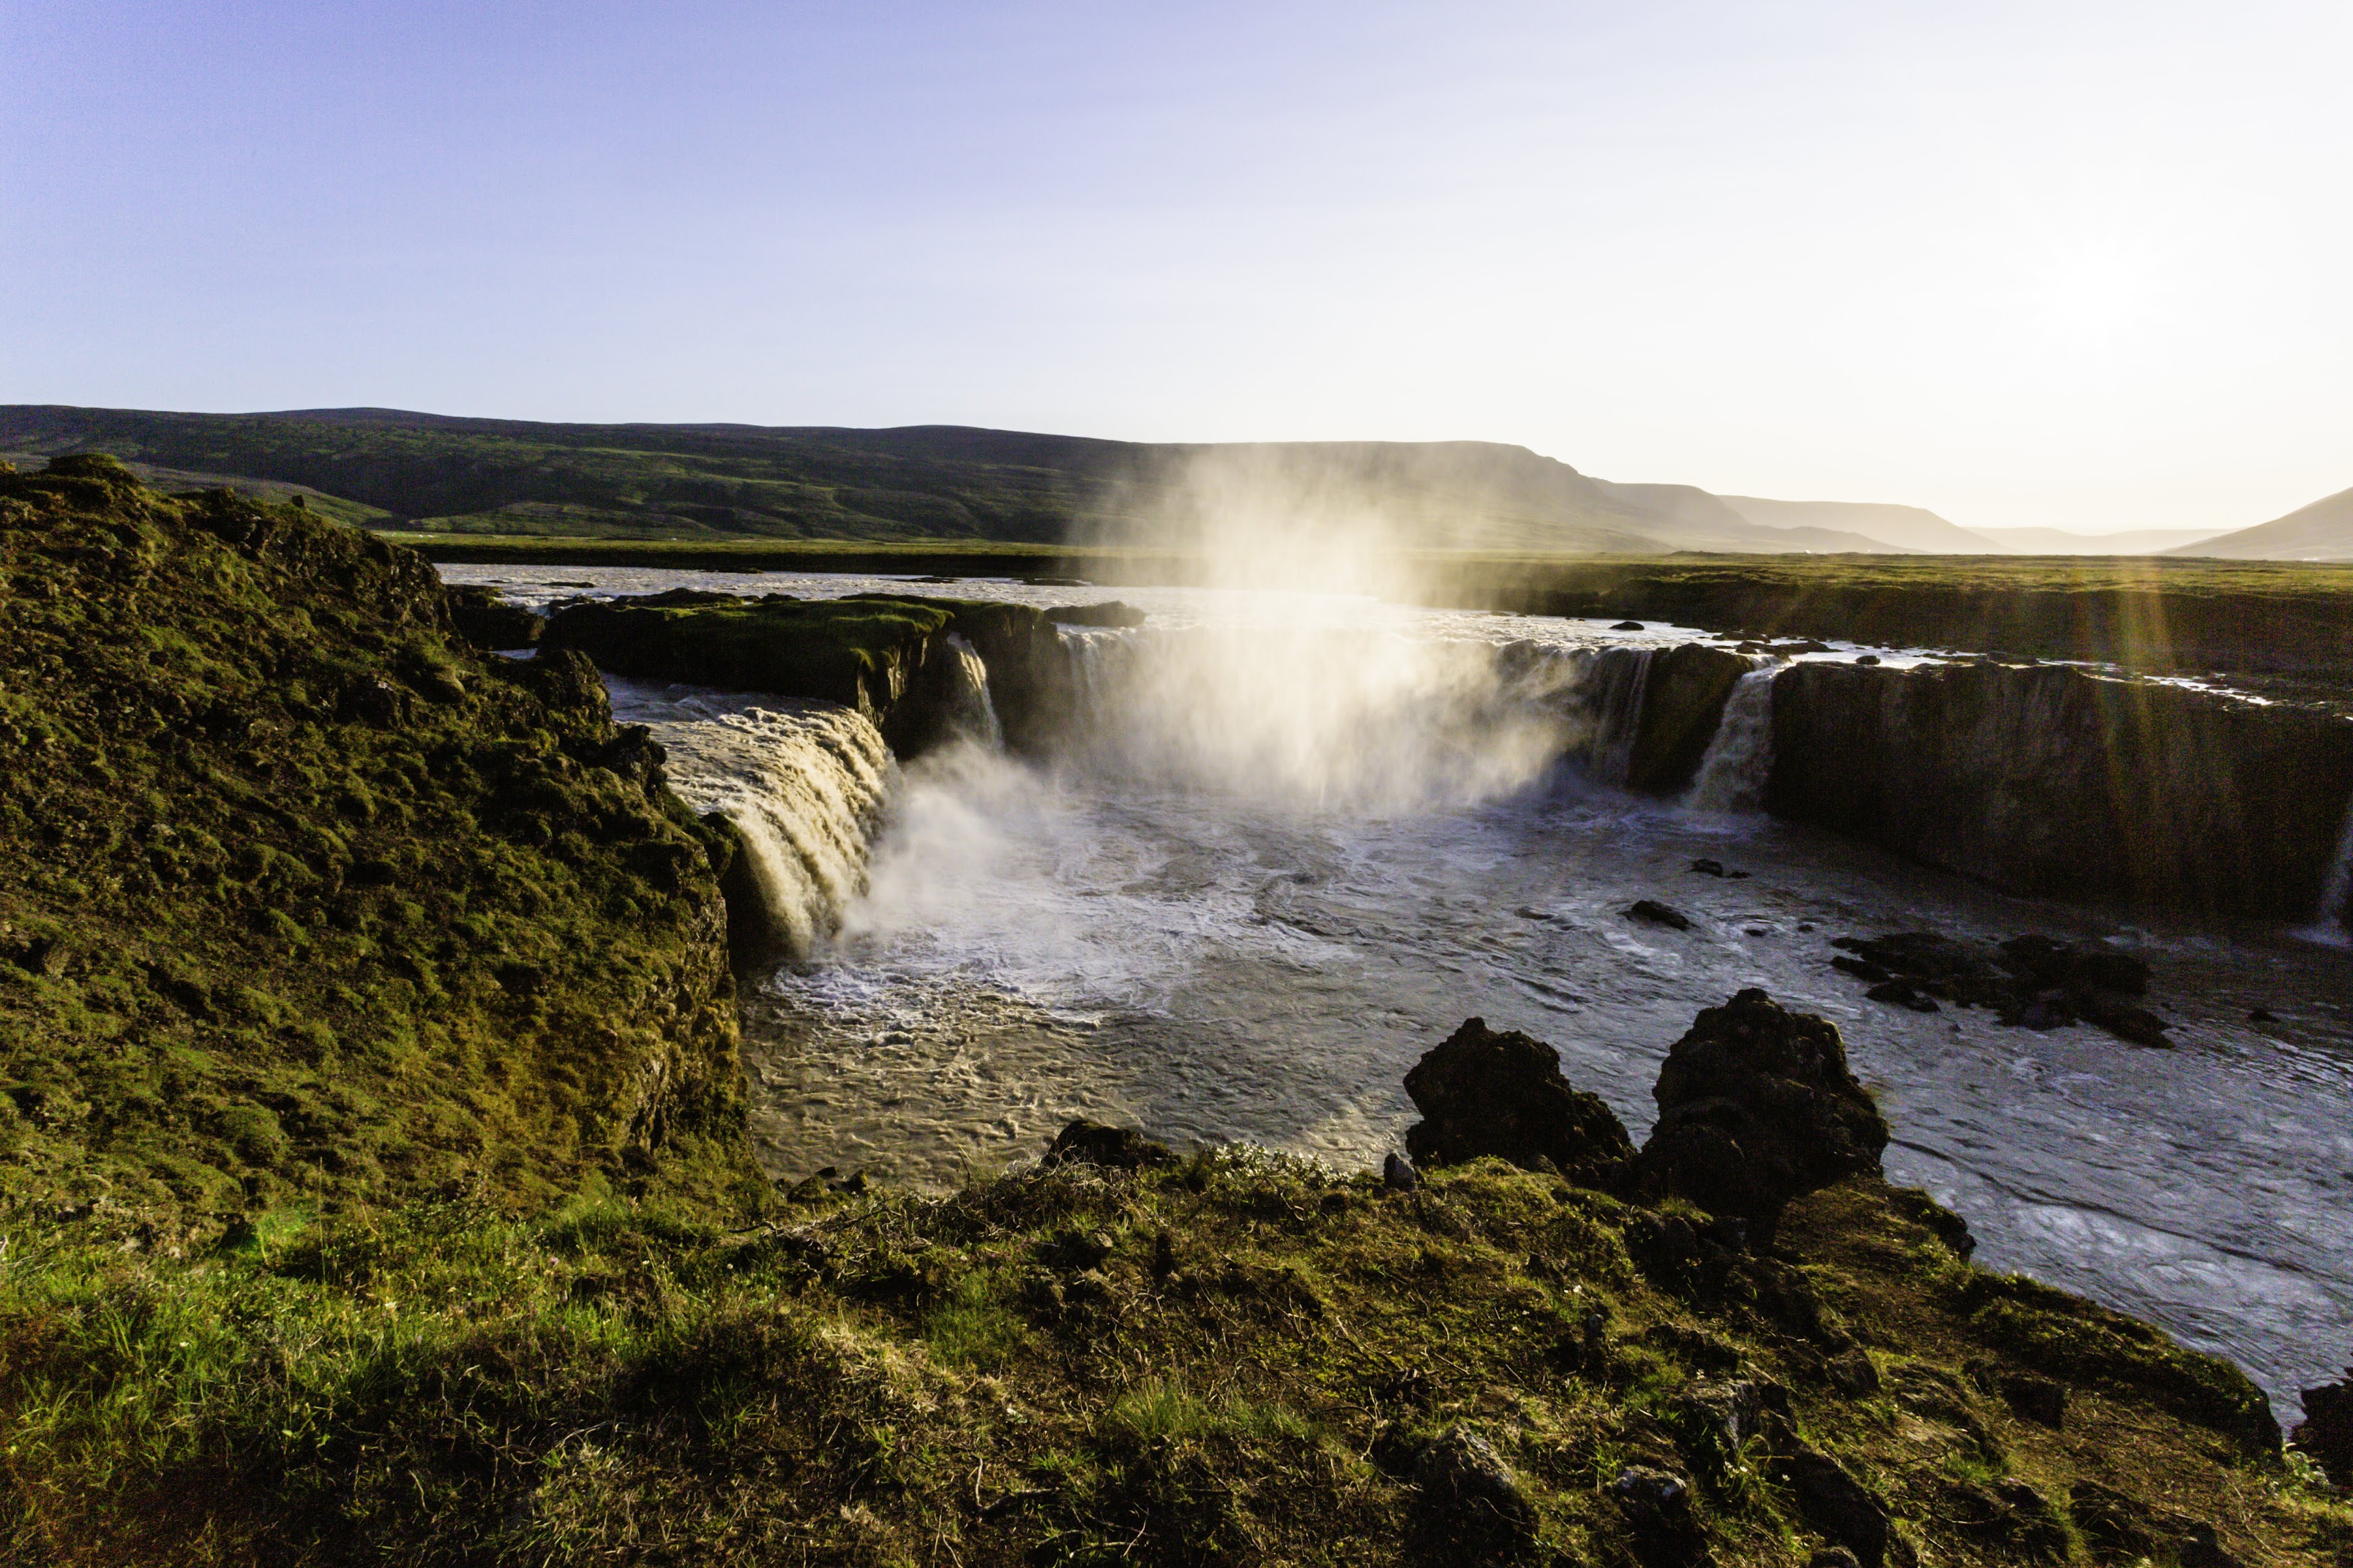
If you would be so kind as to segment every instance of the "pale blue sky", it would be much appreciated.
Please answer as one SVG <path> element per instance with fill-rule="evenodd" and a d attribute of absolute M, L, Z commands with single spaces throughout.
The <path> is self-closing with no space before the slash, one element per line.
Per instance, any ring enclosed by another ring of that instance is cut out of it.
<path fill-rule="evenodd" d="M 29 2 L 0 8 L 0 400 L 233 410 L 367 404 L 532 418 L 975 424 L 1147 439 L 1482 438 L 1522 442 L 1603 476 L 1795 498 L 1907 500 L 1982 526 L 2243 525 L 2353 483 L 2353 7 L 2339 4 L 985 5 L 153 5 Z"/>

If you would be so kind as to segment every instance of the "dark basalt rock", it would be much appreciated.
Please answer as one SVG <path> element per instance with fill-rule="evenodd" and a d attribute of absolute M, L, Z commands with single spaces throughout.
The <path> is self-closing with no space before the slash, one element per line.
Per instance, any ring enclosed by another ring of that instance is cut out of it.
<path fill-rule="evenodd" d="M 1934 1512 L 1936 1523 L 1951 1531 L 1997 1548 L 2010 1558 L 2041 1563 L 2059 1562 L 2068 1556 L 2069 1543 L 2066 1530 L 2056 1510 L 2029 1481 L 2010 1476 L 1989 1485 L 1955 1479 L 1942 1485 Z"/>
<path fill-rule="evenodd" d="M 1831 944 L 1853 955 L 1832 958 L 1831 967 L 1870 984 L 1869 998 L 1929 1014 L 1938 1011 L 1940 1002 L 1992 1009 L 2003 1024 L 2042 1030 L 2089 1021 L 2132 1043 L 2167 1047 L 2166 1026 L 2156 1015 L 2126 999 L 2146 994 L 2151 973 L 2144 960 L 2097 942 L 2064 943 L 2031 933 L 1988 948 L 1931 932 L 1903 932 L 1865 939 L 1841 937 Z"/>
<path fill-rule="evenodd" d="M 1113 1127 L 1082 1118 L 1072 1121 L 1058 1134 L 1042 1161 L 1047 1164 L 1087 1163 L 1105 1169 L 1132 1171 L 1176 1163 L 1176 1155 L 1166 1146 L 1146 1138 L 1137 1130 Z"/>
<path fill-rule="evenodd" d="M 448 607 L 452 626 L 468 642 L 483 650 L 523 648 L 537 644 L 546 624 L 545 617 L 522 607 L 504 602 L 495 589 L 480 585 L 452 585 L 448 588 Z"/>
<path fill-rule="evenodd" d="M 1693 923 L 1689 918 L 1670 906 L 1650 900 L 1639 900 L 1627 910 L 1627 917 L 1679 931 L 1691 930 Z"/>
<path fill-rule="evenodd" d="M 1695 775 L 1734 688 L 1755 667 L 1746 658 L 1698 644 L 1686 644 L 1653 656 L 1643 688 L 1639 726 L 1628 761 L 1627 787 L 1641 793 L 1672 794 L 1685 788 Z"/>
<path fill-rule="evenodd" d="M 1625 1515 L 1638 1556 L 1647 1568 L 1680 1568 L 1700 1562 L 1706 1556 L 1705 1542 L 1693 1507 L 1690 1485 L 1682 1478 L 1656 1468 L 1638 1466 L 1624 1468 L 1608 1489 Z"/>
<path fill-rule="evenodd" d="M 1148 619 L 1145 612 L 1118 600 L 1083 606 L 1073 605 L 1050 607 L 1044 612 L 1046 620 L 1056 625 L 1121 628 L 1143 626 Z"/>
<path fill-rule="evenodd" d="M 2353 1488 L 2353 1368 L 2348 1368 L 2344 1380 L 2301 1392 L 2306 1418 L 2294 1428 L 2291 1439 L 2318 1463 L 2334 1484 L 2340 1488 Z"/>
<path fill-rule="evenodd" d="M 2234 1568 L 2240 1560 L 2223 1546 L 2213 1525 L 2171 1510 L 2149 1506 L 2094 1480 L 2078 1479 L 2072 1486 L 2068 1512 L 2094 1563 L 2128 1563 L 2168 1554 L 2183 1568 Z"/>
<path fill-rule="evenodd" d="M 2000 663 L 1904 669 L 1829 661 L 1793 667 L 1775 685 L 1773 763 L 1764 804 L 1776 816 L 1818 824 L 2022 895 L 2138 901 L 2274 919 L 2309 920 L 2318 901 L 2353 784 L 2353 724 L 2321 705 L 2257 704 L 2224 693 L 2157 682 L 2121 680 L 2061 664 L 2021 668 Z"/>
<path fill-rule="evenodd" d="M 1802 1448 L 1777 1462 L 1778 1477 L 1788 1489 L 1805 1523 L 1832 1545 L 1849 1550 L 1862 1568 L 1879 1568 L 1893 1556 L 1909 1562 L 1912 1554 L 1893 1532 L 1887 1512 L 1878 1500 L 1837 1462 L 1820 1452 Z"/>
<path fill-rule="evenodd" d="M 1753 987 L 1699 1015 L 1691 1030 L 1671 1048 L 1654 1090 L 1661 1119 L 1631 1170 L 1636 1189 L 1650 1196 L 1679 1195 L 1716 1215 L 1746 1219 L 1759 1242 L 1767 1242 L 1784 1205 L 1798 1194 L 1860 1172 L 1876 1171 L 1889 1131 L 1875 1105 L 1849 1071 L 1840 1034 L 1828 1020 L 1787 1009 Z"/>
<path fill-rule="evenodd" d="M 1617 1117 L 1599 1096 L 1572 1089 L 1560 1074 L 1558 1052 L 1523 1032 L 1495 1032 L 1475 1016 L 1421 1058 L 1404 1079 L 1406 1090 L 1426 1119 L 1407 1133 L 1407 1149 L 1418 1165 L 1445 1165 L 1493 1154 L 1525 1169 L 1536 1169 L 1540 1160 L 1563 1175 L 1588 1185 L 1609 1185 L 1634 1150 Z"/>

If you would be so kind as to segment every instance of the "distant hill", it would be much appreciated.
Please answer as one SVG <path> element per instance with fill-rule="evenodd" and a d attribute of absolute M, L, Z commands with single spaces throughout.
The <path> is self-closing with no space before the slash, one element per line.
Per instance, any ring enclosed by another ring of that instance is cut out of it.
<path fill-rule="evenodd" d="M 449 532 L 655 538 L 963 539 L 1041 543 L 1113 536 L 1173 542 L 1219 519 L 1258 510 L 1383 522 L 1390 542 L 1425 547 L 1577 553 L 1880 549 L 1853 532 L 1758 525 L 1690 486 L 1610 485 L 1525 447 L 1483 442 L 1153 445 L 955 426 L 867 429 L 704 425 L 572 425 L 453 417 L 371 407 L 227 416 L 22 405 L 0 408 L 0 453 L 113 452 L 164 481 L 231 482 L 263 490 L 299 489 L 390 525 Z"/>
<path fill-rule="evenodd" d="M 1681 529 L 1686 548 L 1797 552 L 1911 553 L 1915 551 L 1854 531 L 1746 516 L 1727 499 L 1690 486 L 1662 484 L 1614 484 L 1597 480 L 1605 492 L 1620 497 Z M 1809 503 L 1761 502 L 1762 508 L 1803 507 Z"/>
<path fill-rule="evenodd" d="M 2166 553 L 2215 558 L 2338 561 L 2353 560 L 2353 489 L 2346 489 L 2265 523 L 2171 549 Z"/>
<path fill-rule="evenodd" d="M 2143 529 L 2100 534 L 2082 533 L 2050 528 L 1981 528 L 1971 530 L 1991 541 L 2007 552 L 2023 554 L 2138 555 L 2158 553 L 2200 540 L 2210 539 L 2221 531 L 2213 529 Z"/>
<path fill-rule="evenodd" d="M 1932 553 L 1983 553 L 1998 548 L 1983 535 L 1962 528 L 1925 509 L 1894 504 L 1781 500 L 1743 496 L 1725 496 L 1718 499 L 1750 523 L 1782 529 L 1810 527 L 1857 534 L 1897 550 Z"/>

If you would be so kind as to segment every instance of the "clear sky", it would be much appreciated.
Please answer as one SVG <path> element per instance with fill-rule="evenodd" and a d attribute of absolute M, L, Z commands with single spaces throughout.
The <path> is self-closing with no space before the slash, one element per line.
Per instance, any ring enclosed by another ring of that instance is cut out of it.
<path fill-rule="evenodd" d="M 755 4 L 20 3 L 0 6 L 0 400 L 233 411 L 365 404 L 525 418 L 880 425 L 952 422 L 1145 439 L 1480 438 L 1520 442 L 1603 477 L 1799 499 L 1912 501 L 1978 526 L 2243 526 L 2353 482 L 2353 4 L 2327 3 L 1638 3 Z"/>

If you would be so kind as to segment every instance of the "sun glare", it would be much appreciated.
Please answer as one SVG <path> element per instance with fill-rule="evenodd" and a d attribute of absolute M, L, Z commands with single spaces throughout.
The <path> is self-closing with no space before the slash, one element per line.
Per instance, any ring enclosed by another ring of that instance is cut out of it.
<path fill-rule="evenodd" d="M 2152 259 L 2146 252 L 2117 245 L 2079 246 L 2054 254 L 2043 267 L 2032 289 L 2044 330 L 2056 338 L 2087 346 L 2111 342 L 2152 321 L 2160 300 L 2159 279 Z"/>

